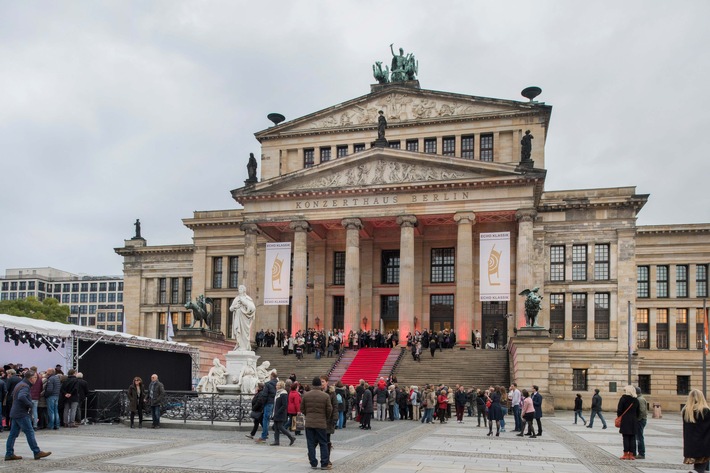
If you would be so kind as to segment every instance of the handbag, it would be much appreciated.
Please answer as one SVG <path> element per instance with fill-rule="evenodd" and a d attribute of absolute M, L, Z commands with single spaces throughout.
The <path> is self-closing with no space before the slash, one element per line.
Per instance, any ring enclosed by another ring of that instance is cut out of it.
<path fill-rule="evenodd" d="M 298 413 L 296 416 L 296 430 L 304 430 L 305 428 L 305 415 L 302 413 Z"/>
<path fill-rule="evenodd" d="M 262 418 L 263 416 L 263 412 L 251 411 L 250 416 L 252 419 L 257 420 Z"/>
<path fill-rule="evenodd" d="M 616 428 L 620 428 L 621 426 L 621 422 L 623 417 L 633 405 L 634 404 L 630 404 L 627 408 L 622 414 L 621 416 L 618 416 L 615 420 L 614 424 Z"/>
<path fill-rule="evenodd" d="M 290 431 L 296 431 L 297 429 L 297 425 L 296 416 L 292 416 L 291 420 Z"/>

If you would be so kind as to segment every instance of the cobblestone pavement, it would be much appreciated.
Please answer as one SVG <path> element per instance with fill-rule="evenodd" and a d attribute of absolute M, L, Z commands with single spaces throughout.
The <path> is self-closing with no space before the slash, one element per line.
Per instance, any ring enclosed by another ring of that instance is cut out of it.
<path fill-rule="evenodd" d="M 362 432 L 353 421 L 333 436 L 334 449 L 331 456 L 335 470 L 342 472 L 447 472 L 466 473 L 491 472 L 557 472 L 561 473 L 614 472 L 637 472 L 652 473 L 689 471 L 682 463 L 682 428 L 679 414 L 665 415 L 663 419 L 649 419 L 645 434 L 647 449 L 646 460 L 624 461 L 617 459 L 622 453 L 622 438 L 613 425 L 613 414 L 609 413 L 610 427 L 603 431 L 598 421 L 592 430 L 580 424 L 574 426 L 572 412 L 558 411 L 554 417 L 543 418 L 543 436 L 536 439 L 515 437 L 511 415 L 506 417 L 508 430 L 497 437 L 486 437 L 487 429 L 478 426 L 474 418 L 465 417 L 462 425 L 452 419 L 446 424 L 425 425 L 414 421 L 372 422 L 372 431 Z M 289 448 L 288 441 L 278 447 L 255 443 L 244 436 L 247 431 L 228 426 L 191 425 L 189 429 L 178 423 L 164 422 L 162 429 L 130 429 L 124 425 L 100 424 L 49 432 L 39 430 L 37 437 L 40 448 L 54 453 L 46 459 L 34 461 L 23 435 L 16 442 L 15 453 L 26 458 L 20 461 L 0 462 L 0 472 L 96 473 L 103 472 L 131 473 L 260 472 L 282 472 L 295 473 L 312 471 L 307 461 L 305 436 L 297 437 L 296 443 Z M 0 434 L 0 442 L 6 442 L 7 432 Z"/>

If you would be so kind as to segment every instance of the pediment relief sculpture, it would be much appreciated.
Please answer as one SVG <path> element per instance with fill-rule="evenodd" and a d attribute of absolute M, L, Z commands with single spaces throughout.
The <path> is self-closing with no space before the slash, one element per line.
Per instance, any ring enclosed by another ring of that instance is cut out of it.
<path fill-rule="evenodd" d="M 415 120 L 471 115 L 501 111 L 506 111 L 505 107 L 454 99 L 448 100 L 398 92 L 394 92 L 362 104 L 357 104 L 319 119 L 296 126 L 293 130 L 317 129 L 364 125 L 376 125 L 378 120 L 378 111 L 382 110 L 388 122 L 403 122 Z"/>
<path fill-rule="evenodd" d="M 345 169 L 341 169 L 323 176 L 319 176 L 299 182 L 294 189 L 312 189 L 334 187 L 347 187 L 396 184 L 401 183 L 439 181 L 444 181 L 467 178 L 478 178 L 483 176 L 476 173 L 459 170 L 446 169 L 434 166 L 414 164 L 379 159 L 374 161 L 362 162 Z"/>

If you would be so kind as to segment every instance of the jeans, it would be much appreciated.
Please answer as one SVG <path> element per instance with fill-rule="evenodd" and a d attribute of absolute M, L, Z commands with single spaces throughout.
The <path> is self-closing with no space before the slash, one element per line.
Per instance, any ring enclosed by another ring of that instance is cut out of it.
<path fill-rule="evenodd" d="M 75 423 L 76 412 L 78 407 L 78 401 L 72 401 L 66 400 L 64 406 L 64 410 L 63 414 L 64 418 L 64 425 L 67 426 Z"/>
<path fill-rule="evenodd" d="M 399 420 L 400 418 L 400 409 L 398 404 L 395 404 L 394 407 L 394 420 Z"/>
<path fill-rule="evenodd" d="M 33 427 L 37 429 L 38 423 L 38 400 L 32 400 L 32 413 Z"/>
<path fill-rule="evenodd" d="M 32 424 L 31 416 L 25 416 L 27 417 L 13 418 L 12 420 L 10 432 L 6 444 L 6 451 L 5 458 L 14 455 L 14 447 L 15 441 L 21 431 L 25 434 L 28 443 L 32 452 L 36 455 L 41 451 L 36 441 L 35 434 Z"/>
<path fill-rule="evenodd" d="M 61 419 L 59 415 L 58 408 L 58 396 L 50 396 L 46 398 L 47 404 L 49 423 L 47 427 L 48 429 L 59 428 Z"/>
<path fill-rule="evenodd" d="M 266 440 L 268 437 L 268 429 L 271 416 L 273 410 L 274 404 L 266 404 L 264 407 L 262 421 L 262 432 L 261 439 Z"/>
<path fill-rule="evenodd" d="M 578 418 L 582 420 L 583 423 L 586 424 L 586 420 L 584 418 L 582 414 L 582 411 L 574 411 L 574 415 L 575 415 L 574 419 L 574 423 L 576 424 Z"/>
<path fill-rule="evenodd" d="M 318 463 L 316 456 L 316 444 L 320 446 L 321 467 L 325 467 L 330 463 L 329 456 L 329 451 L 327 439 L 327 434 L 325 429 L 306 428 L 306 436 L 309 462 L 312 467 L 316 467 Z"/>
<path fill-rule="evenodd" d="M 515 424 L 515 430 L 518 431 L 522 431 L 523 428 L 521 414 L 521 409 L 520 405 L 515 406 L 514 404 L 513 408 L 513 412 Z"/>
<path fill-rule="evenodd" d="M 598 415 L 603 425 L 603 427 L 607 427 L 607 425 L 601 411 L 593 410 L 592 409 L 588 427 L 592 427 L 595 415 Z"/>
<path fill-rule="evenodd" d="M 428 407 L 424 409 L 424 413 L 421 420 L 422 423 L 429 423 L 433 422 L 433 416 L 434 408 L 428 408 Z"/>
<path fill-rule="evenodd" d="M 339 429 L 343 428 L 344 420 L 345 422 L 345 412 L 343 411 L 339 411 L 338 416 L 337 428 Z"/>
<path fill-rule="evenodd" d="M 152 421 L 153 428 L 154 427 L 159 427 L 160 425 L 161 406 L 159 405 L 151 405 Z"/>
<path fill-rule="evenodd" d="M 387 404 L 385 403 L 381 403 L 383 404 L 378 403 L 378 405 L 377 420 L 378 420 L 382 421 L 386 419 L 387 415 Z"/>
<path fill-rule="evenodd" d="M 645 446 L 644 431 L 647 421 L 646 419 L 642 419 L 637 422 L 637 426 L 636 439 L 638 447 L 638 455 L 645 455 Z"/>

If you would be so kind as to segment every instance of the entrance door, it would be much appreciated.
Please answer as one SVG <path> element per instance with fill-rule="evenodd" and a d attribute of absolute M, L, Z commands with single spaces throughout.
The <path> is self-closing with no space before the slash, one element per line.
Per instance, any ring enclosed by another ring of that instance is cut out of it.
<path fill-rule="evenodd" d="M 507 344 L 507 301 L 492 301 L 490 302 L 482 302 L 482 335 L 483 339 L 481 345 L 486 348 L 494 348 L 496 329 L 497 331 L 498 348 L 504 348 Z"/>
<path fill-rule="evenodd" d="M 447 329 L 451 330 L 453 328 L 454 320 L 454 294 L 437 294 L 430 296 L 430 327 L 433 331 L 438 332 Z"/>
<path fill-rule="evenodd" d="M 344 296 L 333 296 L 333 329 L 344 329 Z"/>
<path fill-rule="evenodd" d="M 386 333 L 391 330 L 398 330 L 399 314 L 399 295 L 389 295 L 387 296 L 381 296 L 380 315 L 385 334 Z"/>

